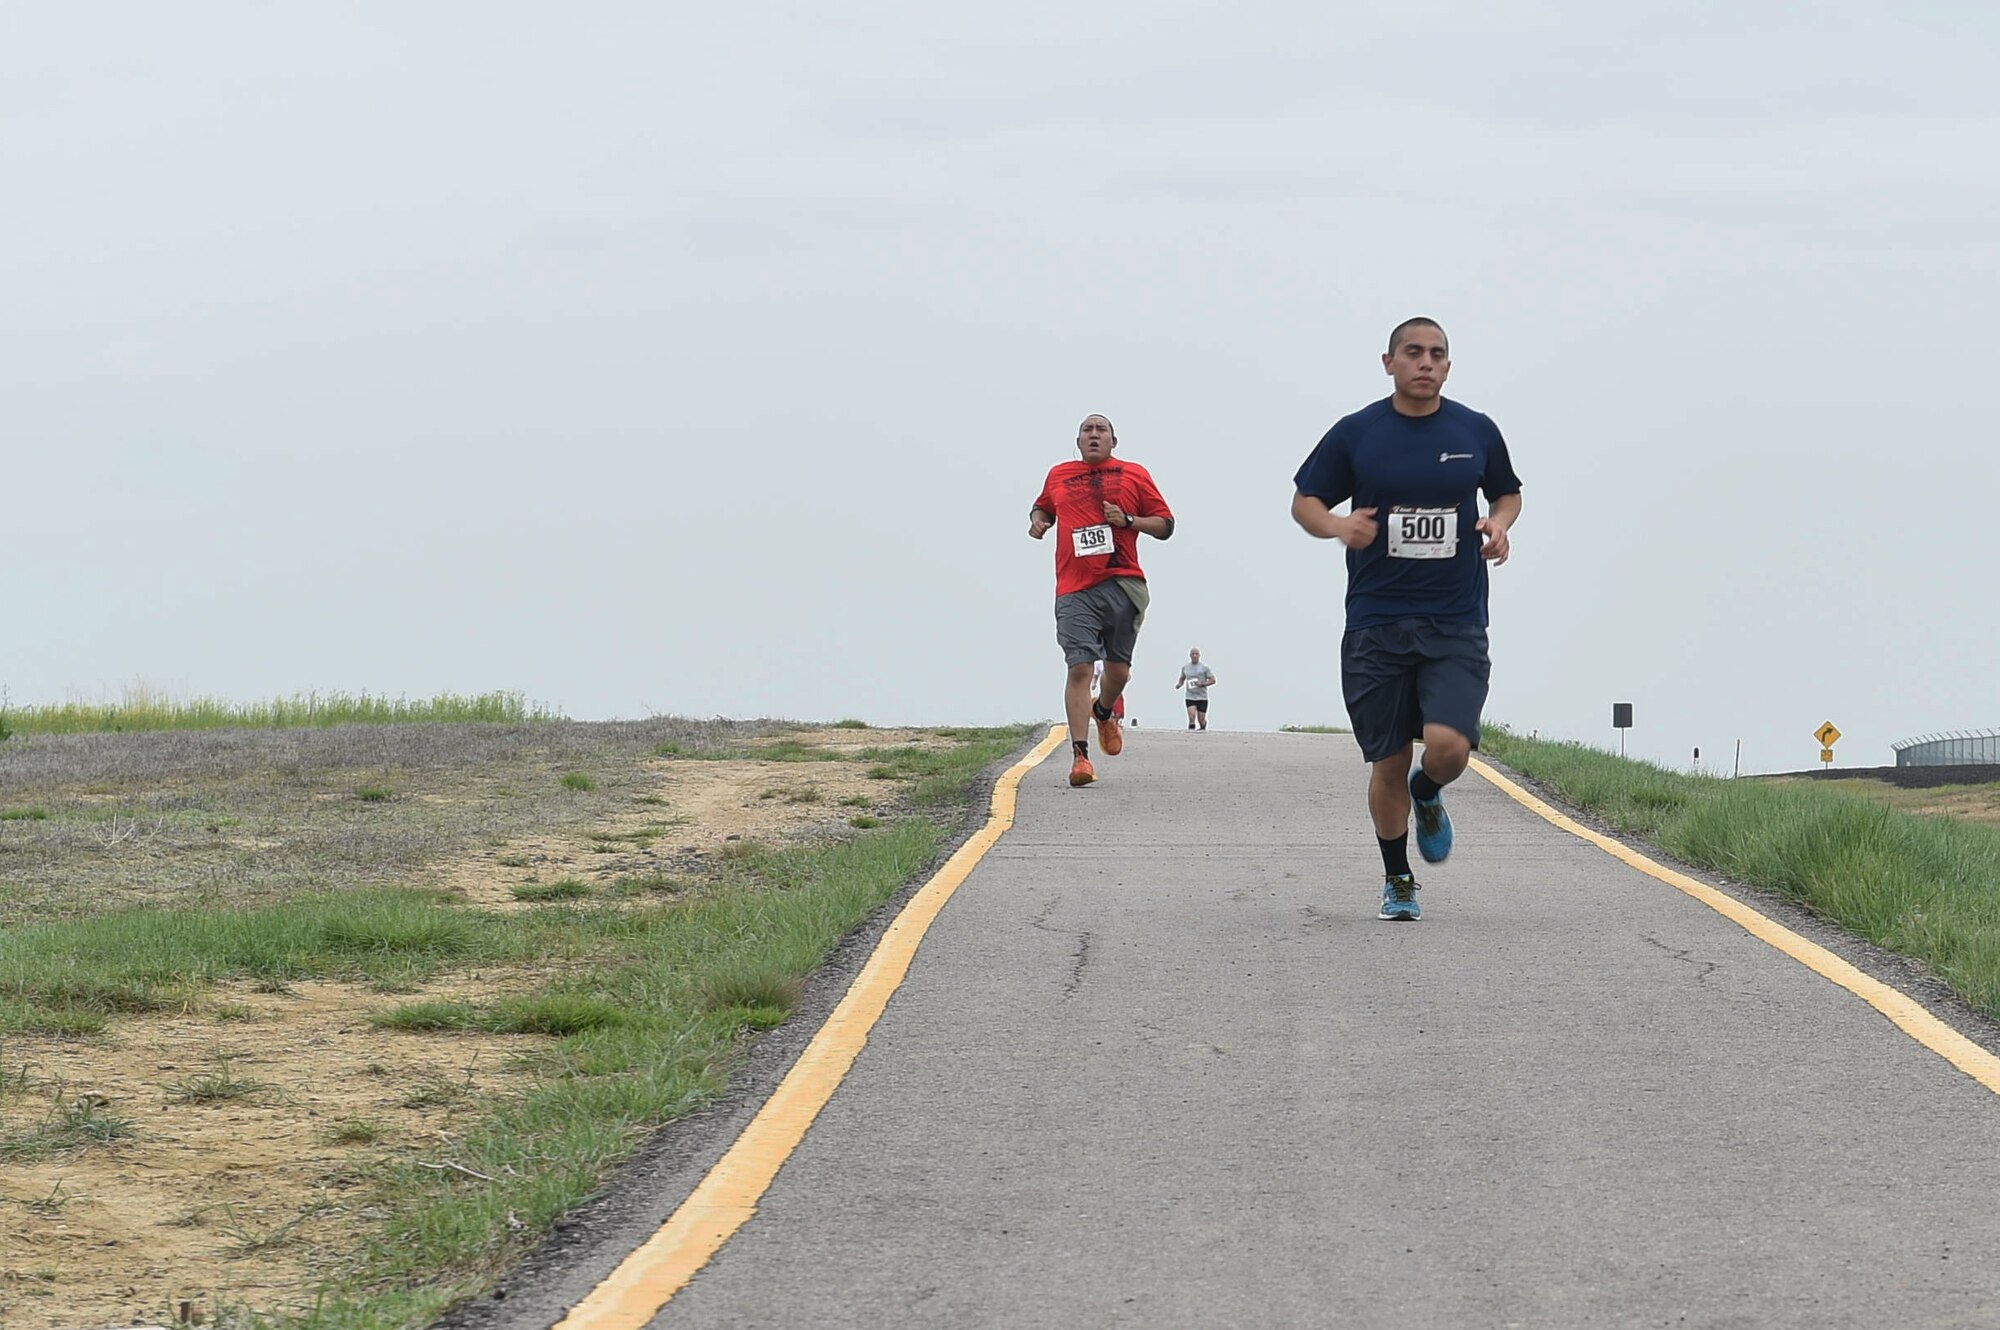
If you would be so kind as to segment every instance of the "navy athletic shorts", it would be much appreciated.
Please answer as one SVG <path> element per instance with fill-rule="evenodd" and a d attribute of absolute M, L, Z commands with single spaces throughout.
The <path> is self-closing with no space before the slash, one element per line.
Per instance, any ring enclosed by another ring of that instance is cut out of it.
<path fill-rule="evenodd" d="M 1425 724 L 1442 724 L 1465 736 L 1474 750 L 1479 747 L 1479 722 L 1488 691 L 1490 668 L 1488 634 L 1482 626 L 1414 617 L 1346 632 L 1342 641 L 1342 689 L 1350 720 L 1365 761 L 1373 763 L 1391 757 L 1422 735 Z"/>

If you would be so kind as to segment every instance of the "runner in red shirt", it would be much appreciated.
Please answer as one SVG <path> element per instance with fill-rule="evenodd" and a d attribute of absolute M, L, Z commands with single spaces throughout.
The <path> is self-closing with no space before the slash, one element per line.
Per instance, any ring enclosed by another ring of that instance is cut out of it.
<path fill-rule="evenodd" d="M 1039 540 L 1053 527 L 1057 530 L 1055 615 L 1058 639 L 1068 665 L 1064 707 L 1073 746 L 1072 786 L 1088 785 L 1096 778 L 1088 753 L 1087 725 L 1094 716 L 1104 754 L 1118 755 L 1123 743 L 1118 711 L 1150 593 L 1137 558 L 1137 537 L 1141 532 L 1163 540 L 1172 536 L 1176 521 L 1147 470 L 1138 464 L 1112 458 L 1118 441 L 1110 421 L 1102 415 L 1090 415 L 1080 425 L 1077 443 L 1080 459 L 1052 467 L 1032 508 L 1028 535 Z M 1104 660 L 1099 697 L 1091 699 L 1095 661 Z"/>

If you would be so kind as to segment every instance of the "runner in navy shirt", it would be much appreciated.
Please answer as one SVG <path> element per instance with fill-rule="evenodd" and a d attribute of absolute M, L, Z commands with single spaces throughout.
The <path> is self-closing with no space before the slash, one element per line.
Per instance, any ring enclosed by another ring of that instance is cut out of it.
<path fill-rule="evenodd" d="M 1429 862 L 1441 862 L 1451 851 L 1452 831 L 1440 791 L 1464 772 L 1477 742 L 1489 675 L 1486 563 L 1502 564 L 1510 554 L 1509 531 L 1520 515 L 1520 485 L 1500 431 L 1488 417 L 1439 395 L 1450 370 L 1448 339 L 1434 320 L 1408 320 L 1393 332 L 1382 364 L 1395 383 L 1393 396 L 1340 419 L 1295 474 L 1294 519 L 1312 536 L 1340 541 L 1347 549 L 1346 631 L 1342 643 L 1342 691 L 1364 759 L 1372 764 L 1368 801 L 1384 863 L 1383 920 L 1417 920 L 1416 882 L 1408 861 L 1408 834 L 1414 810 L 1419 852 Z M 1423 760 L 1412 771 L 1412 741 L 1424 742 Z M 1348 515 L 1332 509 L 1351 500 Z"/>

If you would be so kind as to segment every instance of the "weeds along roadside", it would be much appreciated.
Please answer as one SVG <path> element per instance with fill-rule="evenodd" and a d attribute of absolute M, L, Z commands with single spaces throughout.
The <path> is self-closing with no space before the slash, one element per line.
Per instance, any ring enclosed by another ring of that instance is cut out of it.
<path fill-rule="evenodd" d="M 1579 745 L 1527 739 L 1495 725 L 1481 739 L 1486 753 L 1600 819 L 1619 833 L 1652 842 L 1679 859 L 1799 903 L 1874 944 L 1920 961 L 1977 1010 L 2000 1019 L 2000 828 L 1896 811 L 1855 793 L 1802 782 L 1731 779 L 1676 772 Z"/>
<path fill-rule="evenodd" d="M 46 734 L 118 733 L 189 729 L 328 727 L 353 724 L 413 724 L 459 722 L 514 724 L 562 719 L 556 712 L 515 692 L 500 691 L 469 695 L 446 693 L 419 699 L 379 697 L 367 693 L 311 692 L 249 704 L 204 698 L 176 699 L 141 685 L 127 690 L 119 703 L 67 703 L 0 708 L 0 736 Z"/>
<path fill-rule="evenodd" d="M 252 905 L 216 900 L 171 908 L 122 909 L 115 895 L 77 912 L 32 910 L 33 922 L 0 935 L 0 1030 L 86 1037 L 131 1014 L 201 1003 L 206 985 L 230 977 L 277 985 L 312 976 L 364 980 L 385 993 L 375 1023 L 442 1041 L 468 1029 L 546 1035 L 524 1093 L 491 1103 L 452 1144 L 448 1171 L 395 1149 L 382 1152 L 370 1182 L 388 1215 L 309 1318 L 267 1324 L 365 1328 L 417 1325 L 480 1288 L 597 1186 L 649 1131 L 720 1092 L 746 1035 L 785 1020 L 807 975 L 843 937 L 932 860 L 968 811 L 966 795 L 981 769 L 1025 743 L 1028 728 L 940 731 L 954 746 L 884 745 L 833 753 L 801 738 L 770 743 L 762 728 L 687 724 L 670 733 L 639 727 L 615 733 L 525 736 L 523 747 L 491 741 L 485 751 L 518 784 L 534 775 L 562 801 L 632 800 L 620 760 L 751 756 L 787 762 L 852 761 L 902 793 L 894 809 L 875 803 L 881 824 L 830 843 L 778 848 L 749 845 L 697 875 L 651 872 L 550 894 L 547 903 L 505 914 L 470 908 L 439 893 L 355 881 Z M 482 1002 L 399 1002 L 391 995 L 458 968 L 499 967 L 531 958 L 563 975 L 541 991 Z M 364 818 L 407 810 L 414 800 L 360 796 L 356 773 L 348 752 L 309 754 L 302 767 L 329 802 Z M 226 743 L 179 752 L 259 790 L 261 754 Z M 82 811 L 53 796 L 43 817 L 17 817 L 5 831 L 32 836 Z M 172 762 L 158 753 L 125 760 L 144 786 Z M 408 772 L 426 760 L 414 733 L 390 763 Z M 594 773 L 588 788 L 560 778 L 576 769 Z M 441 743 L 433 758 L 448 768 L 457 745 Z"/>

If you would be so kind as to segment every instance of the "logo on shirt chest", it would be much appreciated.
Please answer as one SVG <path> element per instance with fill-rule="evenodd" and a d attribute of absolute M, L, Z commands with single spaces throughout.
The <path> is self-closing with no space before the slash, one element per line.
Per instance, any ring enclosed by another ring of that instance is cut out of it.
<path fill-rule="evenodd" d="M 1475 454 L 1461 453 L 1441 452 L 1439 460 L 1441 464 L 1454 460 L 1472 460 Z"/>

